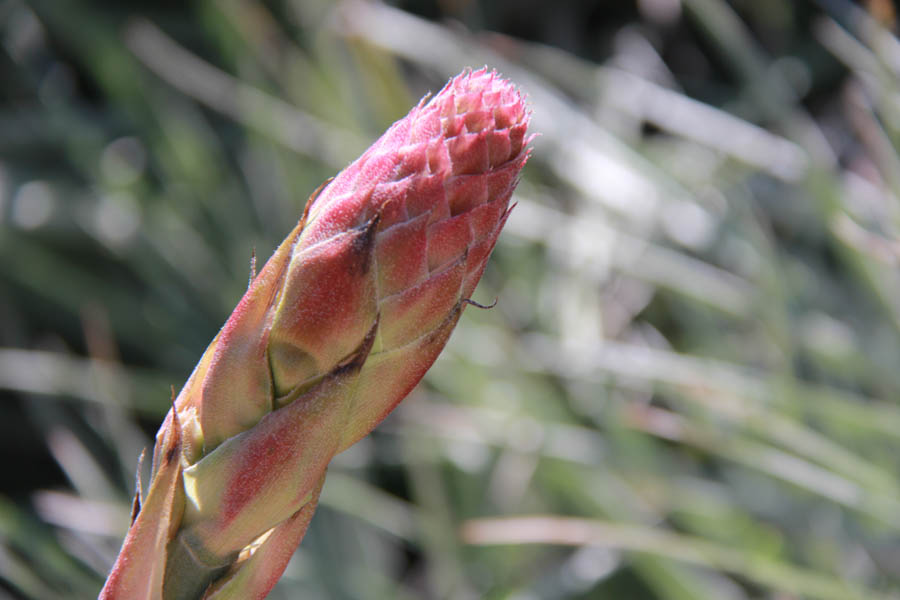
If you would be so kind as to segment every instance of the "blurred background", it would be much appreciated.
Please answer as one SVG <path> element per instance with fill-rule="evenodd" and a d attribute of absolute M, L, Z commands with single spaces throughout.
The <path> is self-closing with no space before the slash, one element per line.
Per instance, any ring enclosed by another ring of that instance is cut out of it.
<path fill-rule="evenodd" d="M 510 219 L 475 298 L 496 308 L 467 310 L 446 351 L 419 388 L 373 434 L 334 460 L 312 528 L 271 597 L 278 599 L 859 599 L 900 598 L 900 56 L 893 2 L 828 0 L 435 1 L 213 0 L 191 2 L 0 0 L 0 598 L 95 598 L 127 528 L 135 467 L 177 391 L 247 286 L 252 252 L 265 259 L 295 223 L 310 192 L 354 158 L 419 99 L 465 67 L 494 66 L 529 94 L 537 139 Z"/>

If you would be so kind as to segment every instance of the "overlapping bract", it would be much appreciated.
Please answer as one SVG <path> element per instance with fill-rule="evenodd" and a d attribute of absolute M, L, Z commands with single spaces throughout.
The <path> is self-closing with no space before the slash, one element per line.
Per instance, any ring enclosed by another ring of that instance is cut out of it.
<path fill-rule="evenodd" d="M 158 434 L 150 489 L 101 596 L 105 598 L 263 598 L 275 582 L 307 529 L 330 458 L 368 433 L 416 385 L 442 349 L 481 276 L 508 213 L 510 198 L 528 154 L 526 133 L 529 117 L 523 98 L 508 81 L 485 69 L 459 75 L 429 101 L 424 100 L 310 200 L 303 218 L 262 269 L 180 393 Z"/>

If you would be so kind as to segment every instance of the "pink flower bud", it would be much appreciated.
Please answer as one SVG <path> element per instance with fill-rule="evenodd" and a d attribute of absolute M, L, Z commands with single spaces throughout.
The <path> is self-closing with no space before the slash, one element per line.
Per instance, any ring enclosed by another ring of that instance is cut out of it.
<path fill-rule="evenodd" d="M 358 159 L 310 199 L 303 218 L 266 264 L 201 360 L 157 435 L 150 495 L 130 531 L 102 598 L 161 597 L 160 585 L 168 598 L 197 598 L 207 586 L 246 598 L 264 598 L 306 530 L 331 456 L 363 437 L 398 404 L 420 380 L 443 348 L 479 280 L 509 212 L 509 201 L 528 156 L 526 132 L 530 118 L 523 98 L 510 83 L 487 69 L 462 73 L 396 123 Z M 279 559 L 253 561 L 251 549 Z M 268 531 L 266 542 L 253 542 Z"/>

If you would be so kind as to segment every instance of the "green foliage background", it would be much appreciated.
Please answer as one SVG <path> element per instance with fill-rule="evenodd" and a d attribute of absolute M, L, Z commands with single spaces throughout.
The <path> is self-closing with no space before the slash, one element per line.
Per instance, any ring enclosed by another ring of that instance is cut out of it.
<path fill-rule="evenodd" d="M 423 383 L 375 433 L 334 461 L 313 526 L 272 598 L 391 598 L 836 599 L 900 597 L 900 151 L 900 54 L 890 1 L 671 0 L 548 2 L 449 0 L 394 3 L 312 0 L 152 2 L 0 0 L 0 598 L 94 598 L 124 536 L 137 461 L 181 384 L 246 287 L 251 254 L 264 259 L 296 222 L 308 194 L 352 159 L 423 95 L 465 67 L 494 66 L 530 95 L 538 137 L 513 213 L 475 300 L 499 303 L 492 311 L 468 310 L 444 354 Z"/>

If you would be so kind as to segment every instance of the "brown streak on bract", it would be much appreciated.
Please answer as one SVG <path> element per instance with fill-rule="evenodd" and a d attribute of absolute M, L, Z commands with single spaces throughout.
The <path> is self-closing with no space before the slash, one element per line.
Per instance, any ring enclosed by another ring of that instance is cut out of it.
<path fill-rule="evenodd" d="M 360 345 L 354 353 L 335 367 L 329 375 L 332 376 L 338 376 L 358 371 L 362 368 L 372 349 L 377 332 L 379 323 L 380 315 L 376 315 L 375 322 Z"/>
<path fill-rule="evenodd" d="M 321 193 L 334 179 L 334 177 L 329 177 L 314 190 L 309 197 L 305 205 L 304 211 L 299 222 L 301 231 L 305 227 L 310 210 L 315 201 Z"/>
<path fill-rule="evenodd" d="M 133 524 L 141 510 L 142 502 L 142 490 L 141 475 L 143 464 L 146 454 L 146 448 L 144 448 L 139 457 L 135 475 L 135 492 L 132 504 L 131 519 L 131 524 Z"/>
<path fill-rule="evenodd" d="M 367 274 L 371 268 L 374 261 L 374 249 L 377 227 L 381 217 L 380 213 L 374 216 L 371 220 L 361 226 L 359 229 L 363 233 L 353 239 L 352 250 L 360 259 L 358 263 L 361 268 L 360 273 L 363 275 Z"/>

